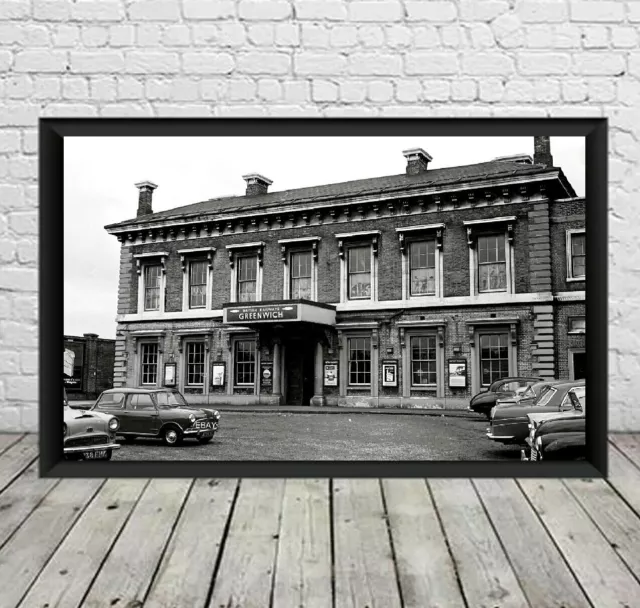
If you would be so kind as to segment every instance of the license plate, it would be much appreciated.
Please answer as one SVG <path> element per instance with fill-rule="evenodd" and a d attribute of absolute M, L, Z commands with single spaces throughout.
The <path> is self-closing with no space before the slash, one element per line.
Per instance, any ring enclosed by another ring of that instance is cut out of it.
<path fill-rule="evenodd" d="M 213 430 L 214 426 L 213 422 L 205 421 L 196 421 L 194 425 L 194 428 L 200 430 L 209 430 L 209 429 Z"/>
<path fill-rule="evenodd" d="M 213 436 L 213 431 L 211 430 L 207 431 L 205 431 L 200 434 L 199 436 L 202 438 L 214 437 Z"/>
<path fill-rule="evenodd" d="M 106 458 L 106 450 L 99 450 L 101 451 L 85 452 L 83 453 L 83 457 L 88 460 L 91 459 L 101 459 Z"/>

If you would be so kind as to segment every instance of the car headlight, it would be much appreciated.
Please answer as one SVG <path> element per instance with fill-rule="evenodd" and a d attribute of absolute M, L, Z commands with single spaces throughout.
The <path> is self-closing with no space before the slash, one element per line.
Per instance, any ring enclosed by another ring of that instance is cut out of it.
<path fill-rule="evenodd" d="M 189 415 L 189 421 L 193 424 L 195 422 L 196 418 L 194 414 L 193 413 Z"/>
<path fill-rule="evenodd" d="M 490 418 L 493 419 L 495 411 L 496 411 L 497 407 L 498 406 L 493 406 L 490 412 Z"/>
<path fill-rule="evenodd" d="M 528 428 L 531 432 L 532 429 L 533 431 L 535 427 L 533 422 L 529 422 L 528 424 Z"/>
<path fill-rule="evenodd" d="M 65 423 L 63 423 L 63 436 L 66 436 L 67 434 L 67 424 Z"/>
<path fill-rule="evenodd" d="M 110 419 L 108 424 L 109 428 L 110 431 L 114 432 L 118 429 L 120 425 L 119 421 L 117 417 L 114 417 Z"/>
<path fill-rule="evenodd" d="M 219 412 L 214 410 L 213 414 L 215 419 L 218 420 L 220 419 L 220 414 Z"/>

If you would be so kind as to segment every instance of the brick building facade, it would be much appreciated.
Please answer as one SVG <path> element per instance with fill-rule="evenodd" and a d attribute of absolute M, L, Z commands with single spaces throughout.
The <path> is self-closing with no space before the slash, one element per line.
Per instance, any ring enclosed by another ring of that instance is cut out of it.
<path fill-rule="evenodd" d="M 271 180 L 257 174 L 246 175 L 246 195 L 220 198 L 156 213 L 152 209 L 153 182 L 139 182 L 138 217 L 105 227 L 121 244 L 114 386 L 177 386 L 194 402 L 425 406 L 459 404 L 498 377 L 522 373 L 561 378 L 583 376 L 585 336 L 584 199 L 578 197 L 560 168 L 554 166 L 547 136 L 535 140 L 535 157 L 519 155 L 461 167 L 429 169 L 430 156 L 421 149 L 406 150 L 406 174 L 270 193 Z"/>
<path fill-rule="evenodd" d="M 96 399 L 102 391 L 113 388 L 114 365 L 115 359 L 115 340 L 111 339 L 99 338 L 97 334 L 86 333 L 81 336 L 64 336 L 64 347 L 75 353 L 73 377 L 64 376 L 64 382 L 67 395 L 70 400 L 79 400 Z"/>

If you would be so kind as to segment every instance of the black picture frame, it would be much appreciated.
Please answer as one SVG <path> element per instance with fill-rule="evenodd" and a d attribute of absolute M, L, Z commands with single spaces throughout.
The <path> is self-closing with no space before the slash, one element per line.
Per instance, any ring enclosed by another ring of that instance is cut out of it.
<path fill-rule="evenodd" d="M 508 119 L 486 118 L 388 118 L 283 119 L 241 118 L 218 119 L 84 118 L 42 118 L 39 122 L 39 257 L 40 261 L 39 282 L 40 323 L 39 342 L 40 372 L 39 379 L 40 475 L 44 477 L 208 477 L 215 476 L 244 477 L 465 477 L 602 477 L 607 475 L 607 292 L 607 195 L 607 118 L 548 118 Z M 53 388 L 61 384 L 60 353 L 63 348 L 63 236 L 64 230 L 63 180 L 64 138 L 70 136 L 179 136 L 413 136 L 584 136 L 586 140 L 586 229 L 587 239 L 586 308 L 587 326 L 586 347 L 591 356 L 587 357 L 586 369 L 592 406 L 586 416 L 587 455 L 585 461 L 542 462 L 528 467 L 517 461 L 372 461 L 179 461 L 75 462 L 62 460 L 62 417 L 57 407 L 46 407 Z"/>

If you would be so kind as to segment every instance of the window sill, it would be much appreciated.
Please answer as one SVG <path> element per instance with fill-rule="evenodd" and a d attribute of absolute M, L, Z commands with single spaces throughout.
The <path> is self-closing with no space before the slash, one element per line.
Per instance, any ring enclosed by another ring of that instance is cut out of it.
<path fill-rule="evenodd" d="M 582 330 L 583 331 L 568 331 L 567 334 L 570 335 L 586 335 L 586 331 Z"/>
<path fill-rule="evenodd" d="M 347 388 L 349 390 L 363 390 L 370 391 L 371 389 L 371 385 L 364 386 L 362 385 L 355 385 L 357 386 L 348 385 Z"/>
<path fill-rule="evenodd" d="M 583 277 L 567 277 L 566 280 L 568 282 L 585 282 L 586 278 L 586 276 L 581 276 Z"/>
<path fill-rule="evenodd" d="M 410 389 L 411 391 L 432 392 L 436 392 L 437 390 L 437 386 L 433 385 L 434 386 L 411 386 Z"/>

